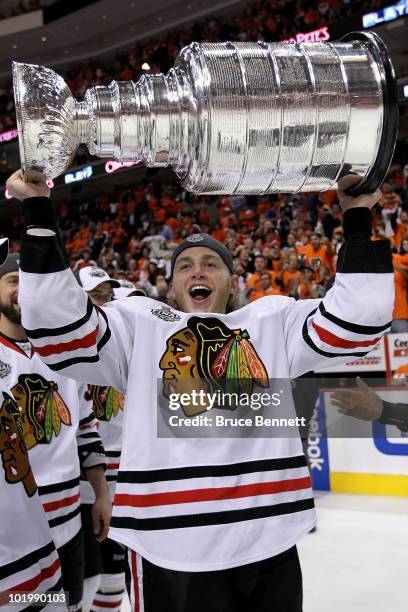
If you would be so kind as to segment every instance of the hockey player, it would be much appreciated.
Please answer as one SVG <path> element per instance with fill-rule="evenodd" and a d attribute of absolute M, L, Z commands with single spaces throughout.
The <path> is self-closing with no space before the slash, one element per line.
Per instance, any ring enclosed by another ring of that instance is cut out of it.
<path fill-rule="evenodd" d="M 194 382 L 210 390 L 224 381 L 233 385 L 238 370 L 246 387 L 265 386 L 270 378 L 293 378 L 322 366 L 367 354 L 390 325 L 394 296 L 390 247 L 388 241 L 371 241 L 371 213 L 380 193 L 352 197 L 340 191 L 345 242 L 339 253 L 335 283 L 323 300 L 296 301 L 284 296 L 267 296 L 239 310 L 233 310 L 238 281 L 233 272 L 231 252 L 222 244 L 206 235 L 194 234 L 177 246 L 172 257 L 170 295 L 177 310 L 150 299 L 114 301 L 101 309 L 93 306 L 70 272 L 45 181 L 25 182 L 18 171 L 7 181 L 8 192 L 23 201 L 24 228 L 21 258 L 21 301 L 24 326 L 38 354 L 55 371 L 98 384 L 109 384 L 126 394 L 122 452 L 110 532 L 112 538 L 130 547 L 133 579 L 133 607 L 151 612 L 199 612 L 243 610 L 301 612 L 302 588 L 296 541 L 313 527 L 315 520 L 313 494 L 300 440 L 295 437 L 209 438 L 156 436 L 161 398 Z"/>
<path fill-rule="evenodd" d="M 26 609 L 29 603 L 28 596 L 41 596 L 43 600 L 38 609 L 55 610 L 59 603 L 64 610 L 64 595 L 61 591 L 62 586 L 60 562 L 43 508 L 39 498 L 37 487 L 31 468 L 27 451 L 24 441 L 20 412 L 10 391 L 6 389 L 0 379 L 0 569 L 0 607 L 6 609 L 21 610 Z M 0 242 L 0 265 L 7 258 L 8 240 L 3 238 Z M 0 363 L 0 368 L 2 375 L 7 370 Z"/>
<path fill-rule="evenodd" d="M 74 381 L 49 370 L 33 351 L 21 323 L 21 313 L 17 302 L 19 285 L 18 255 L 12 252 L 0 268 L 0 357 L 3 381 L 11 391 L 21 411 L 24 440 L 29 453 L 31 466 L 38 486 L 39 495 L 48 520 L 61 562 L 62 577 L 64 590 L 68 592 L 70 610 L 79 609 L 81 604 L 83 579 L 83 560 L 79 486 L 80 466 L 85 471 L 97 495 L 94 509 L 94 526 L 100 539 L 106 537 L 110 518 L 110 504 L 104 472 L 105 459 L 96 426 L 96 421 L 90 407 L 88 413 L 80 413 L 78 384 Z M 80 384 L 83 394 L 86 387 Z M 31 529 L 37 529 L 34 523 Z"/>
<path fill-rule="evenodd" d="M 113 612 L 120 612 L 123 597 L 126 588 L 125 575 L 127 550 L 124 546 L 108 538 L 99 543 L 93 532 L 91 516 L 95 495 L 87 480 L 82 476 L 80 481 L 81 511 L 85 544 L 85 585 L 83 606 L 85 610 L 92 606 L 92 612 L 103 612 L 108 608 Z M 120 459 L 122 440 L 124 396 L 110 386 L 87 385 L 84 399 L 91 402 L 94 414 L 98 420 L 98 431 L 104 447 L 107 461 L 106 472 L 111 501 L 113 502 Z M 114 291 L 121 289 L 121 284 L 113 279 L 102 269 L 89 266 L 81 269 L 77 276 L 79 283 L 86 291 L 94 305 L 101 306 L 112 300 Z M 128 287 L 128 292 L 136 288 Z"/>

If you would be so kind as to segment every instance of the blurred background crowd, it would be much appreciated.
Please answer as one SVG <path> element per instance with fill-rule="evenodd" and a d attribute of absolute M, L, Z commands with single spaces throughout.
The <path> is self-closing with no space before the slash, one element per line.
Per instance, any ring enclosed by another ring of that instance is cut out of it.
<path fill-rule="evenodd" d="M 176 181 L 146 176 L 124 187 L 111 185 L 110 191 L 73 201 L 66 199 L 58 202 L 58 215 L 69 253 L 71 266 L 75 270 L 88 265 L 99 265 L 113 278 L 131 280 L 149 296 L 165 300 L 169 281 L 169 260 L 173 249 L 186 236 L 195 232 L 207 233 L 227 244 L 233 253 L 235 271 L 240 280 L 240 301 L 242 305 L 269 294 L 288 295 L 297 299 L 316 298 L 324 295 L 334 274 L 338 250 L 343 240 L 342 214 L 335 192 L 290 195 L 213 197 L 195 196 L 184 191 Z M 326 24 L 383 7 L 382 0 L 261 0 L 247 5 L 232 19 L 212 16 L 188 28 L 179 28 L 132 46 L 109 63 L 94 57 L 61 72 L 78 99 L 93 85 L 109 83 L 112 79 L 136 81 L 145 70 L 166 72 L 172 65 L 179 49 L 192 41 L 259 40 L 277 41 L 291 37 L 298 31 L 309 31 Z M 373 212 L 373 240 L 386 238 L 392 242 L 395 271 L 396 291 L 393 331 L 408 331 L 408 166 L 396 159 L 382 188 L 382 199 Z M 0 130 L 15 127 L 14 104 L 10 89 L 5 89 L 0 99 Z M 20 226 L 17 218 L 13 228 L 13 249 L 18 250 Z M 91 158 L 83 149 L 76 160 L 83 164 Z"/>

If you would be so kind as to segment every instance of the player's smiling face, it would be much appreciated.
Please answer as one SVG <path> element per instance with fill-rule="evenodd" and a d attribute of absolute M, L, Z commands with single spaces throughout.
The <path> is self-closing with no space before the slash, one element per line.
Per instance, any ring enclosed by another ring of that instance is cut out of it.
<path fill-rule="evenodd" d="M 172 283 L 170 287 L 169 296 L 176 301 L 181 311 L 192 313 L 197 312 L 225 313 L 228 300 L 231 294 L 237 291 L 237 278 L 231 274 L 221 257 L 210 248 L 198 247 L 189 248 L 182 252 L 177 258 L 174 266 Z"/>

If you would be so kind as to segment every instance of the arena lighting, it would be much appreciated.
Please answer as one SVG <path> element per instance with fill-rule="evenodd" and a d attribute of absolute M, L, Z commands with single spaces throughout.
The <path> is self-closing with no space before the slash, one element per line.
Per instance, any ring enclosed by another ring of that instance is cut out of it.
<path fill-rule="evenodd" d="M 289 39 L 285 39 L 279 42 L 291 42 L 295 43 L 308 42 L 322 42 L 326 41 L 330 39 L 330 35 L 327 25 L 316 30 L 311 31 L 306 33 L 298 33 Z"/>
<path fill-rule="evenodd" d="M 47 185 L 51 190 L 54 186 L 54 182 L 52 179 L 48 179 L 46 182 Z M 6 189 L 4 194 L 6 199 L 11 199 L 14 197 L 9 193 L 10 192 Z"/>
<path fill-rule="evenodd" d="M 131 167 L 140 164 L 141 162 L 140 160 L 127 162 L 119 162 L 114 160 L 110 160 L 106 162 L 105 167 L 105 172 L 109 174 L 110 174 L 121 168 Z"/>
<path fill-rule="evenodd" d="M 87 179 L 91 177 L 93 173 L 93 169 L 91 165 L 89 165 L 79 170 L 74 173 L 67 173 L 64 177 L 65 184 L 70 184 L 75 182 L 79 182 L 83 180 Z"/>
<path fill-rule="evenodd" d="M 371 12 L 367 14 L 363 15 L 362 19 L 364 28 L 368 28 L 373 27 L 382 23 L 392 21 L 397 19 L 403 16 L 408 14 L 408 0 L 400 0 L 400 1 L 392 5 L 379 10 Z"/>
<path fill-rule="evenodd" d="M 17 129 L 13 129 L 8 131 L 0 133 L 0 142 L 7 142 L 17 138 L 18 134 L 18 130 Z"/>
<path fill-rule="evenodd" d="M 150 70 L 150 65 L 146 62 L 144 62 L 141 67 L 142 69 L 148 71 L 146 70 Z"/>

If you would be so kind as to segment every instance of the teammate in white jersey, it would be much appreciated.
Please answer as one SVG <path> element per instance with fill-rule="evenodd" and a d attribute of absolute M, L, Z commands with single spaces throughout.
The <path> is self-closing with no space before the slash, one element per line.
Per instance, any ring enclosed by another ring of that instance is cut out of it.
<path fill-rule="evenodd" d="M 80 609 L 83 580 L 83 555 L 80 510 L 79 478 L 81 469 L 85 471 L 97 495 L 94 506 L 94 526 L 100 538 L 106 537 L 111 513 L 107 484 L 104 473 L 105 457 L 96 426 L 96 422 L 90 404 L 87 411 L 80 410 L 79 395 L 85 393 L 86 385 L 78 383 L 52 371 L 33 352 L 21 323 L 21 313 L 17 302 L 19 282 L 18 262 L 19 254 L 11 253 L 0 267 L 0 357 L 3 381 L 11 391 L 21 410 L 24 437 L 40 496 L 60 558 L 64 590 L 68 591 L 70 610 Z M 34 522 L 31 529 L 37 529 Z"/>
<path fill-rule="evenodd" d="M 23 201 L 24 228 L 21 257 L 21 300 L 23 323 L 36 350 L 51 369 L 94 384 L 108 384 L 126 394 L 123 445 L 110 532 L 112 538 L 130 547 L 133 582 L 133 609 L 151 612 L 200 612 L 244 610 L 298 612 L 302 610 L 302 582 L 295 543 L 314 526 L 315 514 L 310 478 L 299 437 L 257 435 L 221 437 L 174 436 L 159 433 L 168 413 L 162 403 L 196 384 L 205 393 L 226 384 L 227 388 L 246 388 L 251 399 L 255 390 L 267 388 L 271 379 L 295 378 L 318 367 L 366 354 L 390 327 L 394 298 L 392 265 L 389 241 L 371 241 L 371 209 L 378 200 L 379 192 L 354 198 L 339 191 L 339 199 L 344 212 L 344 244 L 339 252 L 336 279 L 324 299 L 296 301 L 284 296 L 269 296 L 233 311 L 238 279 L 233 273 L 231 254 L 225 246 L 206 235 L 196 234 L 185 239 L 173 253 L 171 293 L 173 308 L 150 299 L 136 300 L 127 298 L 94 308 L 70 271 L 45 182 L 24 182 L 19 171 L 6 184 L 11 194 Z M 215 419 L 229 411 L 218 406 L 208 414 Z M 183 412 L 193 412 L 192 401 Z M 283 407 L 294 408 L 289 398 Z"/>
<path fill-rule="evenodd" d="M 62 586 L 60 562 L 43 508 L 39 498 L 37 487 L 31 468 L 28 454 L 24 441 L 20 411 L 11 393 L 0 379 L 0 609 L 25 610 L 30 604 L 30 597 L 41 596 L 43 600 L 38 609 L 55 610 L 60 602 L 63 610 L 64 595 L 61 591 Z M 8 240 L 3 238 L 0 242 L 0 265 L 7 258 Z"/>
<path fill-rule="evenodd" d="M 124 546 L 108 538 L 99 543 L 94 535 L 91 517 L 91 509 L 95 499 L 94 491 L 83 475 L 80 484 L 82 525 L 84 530 L 85 556 L 85 580 L 83 606 L 85 610 L 92 608 L 92 612 L 104 612 L 107 608 L 112 612 L 120 612 L 123 598 L 126 589 L 125 574 L 127 559 L 127 552 Z M 121 452 L 122 442 L 124 396 L 111 387 L 95 385 L 87 385 L 84 400 L 91 402 L 93 412 L 98 420 L 98 431 L 104 447 L 107 462 L 105 475 L 108 482 L 110 497 L 113 502 Z M 85 266 L 76 275 L 80 284 L 88 294 L 93 304 L 100 306 L 112 301 L 114 292 L 121 287 L 119 282 L 110 278 L 106 272 L 98 267 Z M 135 289 L 134 285 L 130 290 Z"/>

